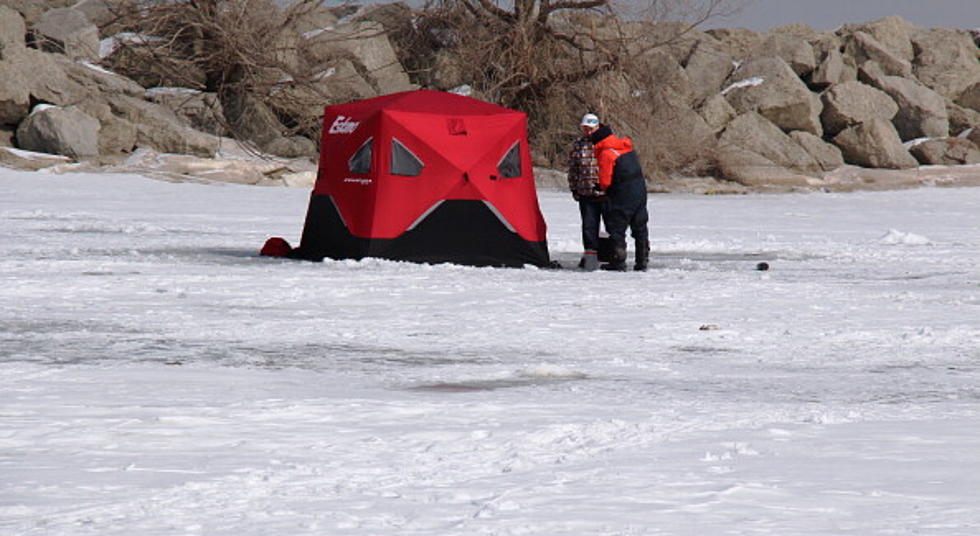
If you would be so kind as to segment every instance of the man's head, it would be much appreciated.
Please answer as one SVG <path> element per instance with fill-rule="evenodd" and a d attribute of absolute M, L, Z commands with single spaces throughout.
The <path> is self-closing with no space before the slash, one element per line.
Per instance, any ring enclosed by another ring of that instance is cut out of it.
<path fill-rule="evenodd" d="M 596 115 L 591 113 L 588 113 L 583 116 L 581 120 L 580 125 L 581 130 L 584 135 L 589 135 L 595 131 L 599 127 L 600 123 L 599 119 Z"/>

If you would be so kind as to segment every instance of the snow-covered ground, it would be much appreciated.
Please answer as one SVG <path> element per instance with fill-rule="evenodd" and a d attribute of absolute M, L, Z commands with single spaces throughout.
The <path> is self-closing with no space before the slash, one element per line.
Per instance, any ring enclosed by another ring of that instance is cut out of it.
<path fill-rule="evenodd" d="M 650 197 L 655 268 L 644 274 L 430 266 L 374 260 L 312 263 L 256 257 L 256 252 L 269 235 L 298 242 L 309 191 L 219 184 L 176 184 L 127 175 L 46 174 L 2 170 L 0 182 L 0 535 L 560 535 L 977 535 L 980 523 L 980 189 L 930 189 L 842 194 Z M 566 193 L 545 192 L 540 195 L 553 256 L 573 264 L 579 251 L 577 208 Z"/>

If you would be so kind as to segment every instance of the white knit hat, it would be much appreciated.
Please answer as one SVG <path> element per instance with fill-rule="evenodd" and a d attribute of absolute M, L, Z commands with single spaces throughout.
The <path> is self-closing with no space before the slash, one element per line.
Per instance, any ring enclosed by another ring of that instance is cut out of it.
<path fill-rule="evenodd" d="M 582 117 L 581 121 L 580 126 L 584 126 L 593 127 L 599 126 L 600 122 L 596 114 L 588 113 Z"/>

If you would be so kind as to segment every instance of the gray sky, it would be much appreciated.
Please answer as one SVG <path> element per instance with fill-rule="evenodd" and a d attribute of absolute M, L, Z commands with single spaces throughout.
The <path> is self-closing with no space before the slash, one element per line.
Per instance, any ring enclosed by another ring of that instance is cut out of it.
<path fill-rule="evenodd" d="M 980 27 L 980 0 L 746 0 L 749 4 L 740 14 L 730 18 L 711 21 L 703 27 L 741 27 L 761 31 L 796 22 L 805 23 L 819 30 L 832 30 L 845 23 L 864 22 L 878 19 L 892 15 L 898 15 L 919 27 L 944 27 L 970 29 Z"/>

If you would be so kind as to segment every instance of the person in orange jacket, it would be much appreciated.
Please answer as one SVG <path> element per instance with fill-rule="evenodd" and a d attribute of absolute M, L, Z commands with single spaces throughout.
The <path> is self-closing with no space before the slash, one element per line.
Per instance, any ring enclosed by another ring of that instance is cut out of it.
<path fill-rule="evenodd" d="M 635 243 L 635 271 L 646 271 L 649 258 L 649 245 L 647 199 L 646 183 L 638 156 L 633 147 L 632 139 L 625 137 L 616 137 L 608 125 L 600 124 L 590 135 L 598 162 L 599 170 L 598 180 L 600 189 L 605 191 L 610 200 L 609 217 L 606 221 L 606 228 L 614 243 L 613 259 L 600 268 L 608 270 L 624 271 L 626 267 L 627 248 L 625 234 L 628 226 Z"/>

